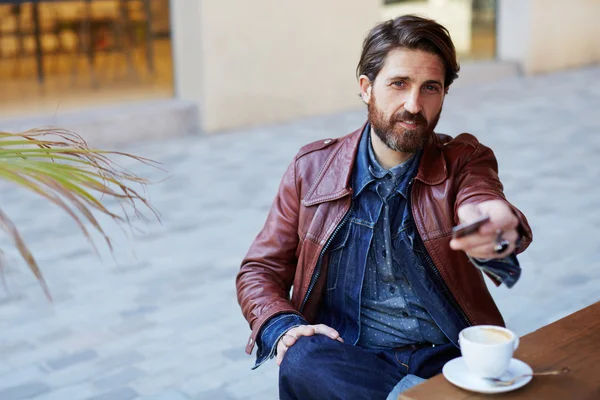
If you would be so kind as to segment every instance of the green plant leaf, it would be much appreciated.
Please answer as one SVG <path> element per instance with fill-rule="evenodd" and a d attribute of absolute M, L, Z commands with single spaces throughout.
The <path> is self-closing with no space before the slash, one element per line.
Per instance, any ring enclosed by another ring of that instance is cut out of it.
<path fill-rule="evenodd" d="M 75 133 L 57 128 L 46 128 L 15 134 L 0 132 L 0 179 L 19 185 L 41 196 L 64 211 L 74 220 L 97 253 L 98 251 L 86 226 L 88 222 L 104 239 L 112 254 L 112 242 L 93 213 L 96 212 L 108 216 L 116 222 L 131 226 L 132 221 L 126 209 L 131 208 L 135 217 L 143 216 L 137 206 L 138 202 L 151 211 L 160 222 L 160 217 L 158 213 L 145 197 L 131 186 L 135 184 L 144 187 L 150 182 L 121 167 L 113 158 L 118 157 L 125 157 L 161 170 L 159 164 L 153 160 L 127 153 L 89 148 L 83 138 Z M 40 282 L 45 293 L 50 299 L 50 292 L 44 280 L 42 272 L 15 225 L 5 213 L 0 210 L 0 228 L 8 233 L 26 263 Z M 116 199 L 122 211 L 122 216 L 106 208 L 102 202 L 106 197 Z"/>

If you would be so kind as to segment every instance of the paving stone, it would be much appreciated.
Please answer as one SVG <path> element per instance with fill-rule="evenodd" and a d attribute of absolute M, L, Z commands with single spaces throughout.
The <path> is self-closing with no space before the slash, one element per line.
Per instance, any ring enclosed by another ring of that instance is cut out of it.
<path fill-rule="evenodd" d="M 143 361 L 145 357 L 137 351 L 134 350 L 119 354 L 106 358 L 99 360 L 96 364 L 103 370 L 110 370 L 118 367 L 127 366 Z"/>
<path fill-rule="evenodd" d="M 170 337 L 172 337 L 175 333 L 174 329 L 158 326 L 151 329 L 146 330 L 141 333 L 143 340 L 161 340 Z"/>
<path fill-rule="evenodd" d="M 152 313 L 153 312 L 159 308 L 155 306 L 142 306 L 134 309 L 129 310 L 121 312 L 120 314 L 125 318 L 137 317 Z"/>
<path fill-rule="evenodd" d="M 154 397 L 158 396 L 165 391 L 169 391 L 173 388 L 178 388 L 181 383 L 189 376 L 184 368 L 180 367 L 181 368 L 167 370 L 154 375 L 147 375 L 136 380 L 129 385 L 133 389 L 142 396 L 150 396 Z"/>
<path fill-rule="evenodd" d="M 47 365 L 54 370 L 58 370 L 62 369 L 81 363 L 95 359 L 98 357 L 96 351 L 92 350 L 86 350 L 76 353 L 72 354 L 59 358 L 47 361 Z"/>
<path fill-rule="evenodd" d="M 77 385 L 64 387 L 57 389 L 51 390 L 53 391 L 35 397 L 31 400 L 66 400 L 85 399 L 90 397 L 96 394 L 97 390 L 92 385 L 87 383 Z"/>
<path fill-rule="evenodd" d="M 35 348 L 35 346 L 28 342 L 21 341 L 19 342 L 7 345 L 0 345 L 0 357 L 4 358 L 13 356 L 13 355 L 28 351 Z"/>
<path fill-rule="evenodd" d="M 589 282 L 590 282 L 590 276 L 588 275 L 580 274 L 576 273 L 574 274 L 570 274 L 562 277 L 561 281 L 560 283 L 569 287 L 574 287 L 581 286 Z"/>
<path fill-rule="evenodd" d="M 172 390 L 164 391 L 156 395 L 150 396 L 141 396 L 140 399 L 147 400 L 192 400 L 191 398 L 180 393 Z M 222 400 L 221 397 L 213 397 L 216 399 Z"/>
<path fill-rule="evenodd" d="M 49 391 L 51 388 L 47 385 L 41 382 L 29 382 L 21 385 L 10 387 L 0 390 L 0 399 L 5 400 L 18 400 L 27 399 Z"/>
<path fill-rule="evenodd" d="M 247 380 L 242 380 L 228 384 L 226 387 L 226 391 L 233 397 L 242 399 L 242 398 L 260 394 L 266 391 L 272 390 L 274 386 L 272 382 L 277 382 L 277 377 L 271 381 L 260 377 L 264 379 L 258 379 L 253 381 Z"/>
<path fill-rule="evenodd" d="M 248 358 L 245 355 L 245 353 L 241 353 L 239 352 L 239 348 L 234 347 L 232 348 L 221 351 L 221 354 L 228 359 L 235 361 L 244 360 Z"/>
<path fill-rule="evenodd" d="M 44 381 L 44 380 L 48 373 L 44 369 L 37 365 L 28 365 L 23 367 L 11 369 L 10 367 L 5 370 L 7 372 L 0 375 L 0 390 L 15 386 L 32 382 Z"/>
<path fill-rule="evenodd" d="M 56 388 L 80 384 L 84 382 L 88 382 L 96 378 L 105 371 L 100 370 L 94 362 L 88 362 L 90 363 L 78 364 L 76 367 L 53 371 L 45 377 L 44 381 L 53 387 Z"/>
<path fill-rule="evenodd" d="M 158 356 L 147 359 L 142 362 L 136 363 L 136 367 L 148 374 L 152 375 L 156 374 L 173 369 L 176 369 L 182 365 L 182 354 L 175 350 L 176 351 L 167 351 Z M 175 347 L 169 347 L 172 348 L 177 348 Z"/>
<path fill-rule="evenodd" d="M 218 390 L 225 389 L 227 385 L 220 377 L 226 375 L 230 376 L 233 381 L 237 379 L 233 377 L 243 376 L 248 370 L 248 365 L 244 363 L 230 363 L 228 364 L 212 368 L 201 373 L 184 380 L 178 388 L 180 390 L 185 394 L 192 396 L 196 396 L 202 393 Z M 264 382 L 264 384 L 269 384 L 268 382 Z M 277 382 L 273 382 L 275 385 Z"/>
<path fill-rule="evenodd" d="M 48 344 L 53 343 L 67 338 L 73 334 L 72 330 L 68 328 L 62 328 L 54 332 L 50 333 L 49 333 L 38 338 L 39 343 Z"/>
<path fill-rule="evenodd" d="M 104 332 L 86 331 L 88 330 L 81 332 L 75 332 L 67 337 L 55 345 L 58 347 L 69 353 L 80 352 L 90 348 L 100 347 L 101 344 L 113 338 L 112 334 L 108 332 Z"/>
<path fill-rule="evenodd" d="M 111 330 L 118 334 L 122 335 L 131 333 L 135 333 L 140 331 L 154 327 L 156 323 L 140 319 L 133 319 L 131 320 L 124 321 L 116 325 L 112 326 Z"/>
<path fill-rule="evenodd" d="M 246 396 L 247 395 L 242 395 L 237 397 L 233 397 L 237 400 L 258 400 L 275 399 L 279 398 L 279 393 L 278 389 L 275 385 L 274 387 L 257 394 Z"/>
<path fill-rule="evenodd" d="M 128 388 L 120 388 L 122 389 L 117 389 L 97 396 L 91 397 L 87 400 L 130 400 L 138 397 L 138 393 L 133 390 L 134 389 Z"/>
<path fill-rule="evenodd" d="M 202 400 L 209 400 L 213 399 L 226 400 L 235 400 L 236 398 L 231 396 L 225 389 L 217 389 L 213 390 L 199 392 L 193 399 Z"/>
<path fill-rule="evenodd" d="M 224 391 L 224 384 L 218 380 L 213 379 L 209 380 L 201 376 L 186 379 L 182 382 L 180 386 L 177 386 L 182 392 L 189 396 L 194 397 L 199 397 L 203 393 L 213 393 L 218 392 L 220 393 Z"/>
<path fill-rule="evenodd" d="M 125 385 L 145 375 L 144 373 L 138 369 L 129 367 L 113 372 L 94 381 L 93 383 L 97 388 L 105 390 L 111 389 L 115 389 Z"/>
<path fill-rule="evenodd" d="M 8 374 L 12 369 L 10 366 L 3 362 L 0 362 L 0 382 L 2 378 L 2 376 Z"/>

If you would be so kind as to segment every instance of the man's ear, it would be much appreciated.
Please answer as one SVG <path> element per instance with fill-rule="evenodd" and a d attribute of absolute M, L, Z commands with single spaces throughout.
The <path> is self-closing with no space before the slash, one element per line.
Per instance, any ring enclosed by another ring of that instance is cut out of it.
<path fill-rule="evenodd" d="M 362 75 L 359 77 L 360 95 L 363 101 L 367 104 L 369 104 L 371 99 L 372 87 L 372 83 L 369 78 L 365 75 Z"/>

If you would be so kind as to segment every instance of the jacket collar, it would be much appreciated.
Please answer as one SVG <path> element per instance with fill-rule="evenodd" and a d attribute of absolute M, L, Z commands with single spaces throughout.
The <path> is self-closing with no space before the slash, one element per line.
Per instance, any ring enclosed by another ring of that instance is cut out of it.
<path fill-rule="evenodd" d="M 340 139 L 339 145 L 332 151 L 321 170 L 316 180 L 301 203 L 305 206 L 309 206 L 328 201 L 336 200 L 352 193 L 351 183 L 353 167 L 357 159 L 357 153 L 362 135 L 368 123 L 349 135 Z M 447 177 L 447 167 L 442 151 L 442 144 L 437 135 L 433 134 L 423 153 L 415 179 L 429 185 L 436 185 L 444 181 Z"/>

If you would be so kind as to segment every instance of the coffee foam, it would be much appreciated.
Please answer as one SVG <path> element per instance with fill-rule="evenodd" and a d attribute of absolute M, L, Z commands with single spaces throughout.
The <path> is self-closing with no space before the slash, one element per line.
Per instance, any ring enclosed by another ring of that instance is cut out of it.
<path fill-rule="evenodd" d="M 464 335 L 466 339 L 472 342 L 483 344 L 498 344 L 507 342 L 512 339 L 512 335 L 502 330 L 491 328 L 481 328 L 479 329 L 473 330 L 465 333 Z"/>

